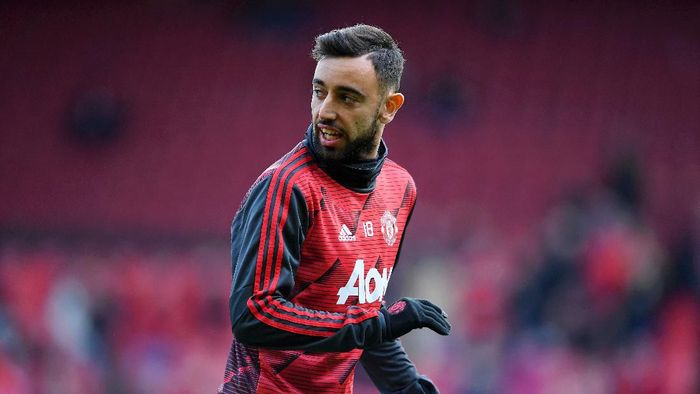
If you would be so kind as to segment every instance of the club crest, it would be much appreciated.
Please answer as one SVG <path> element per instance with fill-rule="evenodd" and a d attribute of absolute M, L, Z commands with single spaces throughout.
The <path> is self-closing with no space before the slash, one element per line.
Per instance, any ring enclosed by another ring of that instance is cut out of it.
<path fill-rule="evenodd" d="M 398 233 L 397 221 L 395 216 L 389 211 L 385 211 L 381 219 L 381 231 L 387 244 L 390 246 L 392 246 L 396 240 Z"/>

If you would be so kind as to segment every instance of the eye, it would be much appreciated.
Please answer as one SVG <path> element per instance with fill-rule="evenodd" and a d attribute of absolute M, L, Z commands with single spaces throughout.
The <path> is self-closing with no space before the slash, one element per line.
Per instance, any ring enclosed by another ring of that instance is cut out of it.
<path fill-rule="evenodd" d="M 348 95 L 344 95 L 340 98 L 342 99 L 344 103 L 348 104 L 352 104 L 357 102 L 358 101 L 354 96 Z"/>
<path fill-rule="evenodd" d="M 314 97 L 321 98 L 324 96 L 324 91 L 318 88 L 313 88 L 312 90 L 312 94 Z"/>

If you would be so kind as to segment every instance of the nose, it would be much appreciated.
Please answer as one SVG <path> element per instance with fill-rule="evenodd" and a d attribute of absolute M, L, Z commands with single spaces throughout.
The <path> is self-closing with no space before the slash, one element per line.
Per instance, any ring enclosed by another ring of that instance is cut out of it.
<path fill-rule="evenodd" d="M 334 106 L 331 97 L 327 96 L 320 104 L 319 111 L 318 113 L 320 119 L 333 120 L 337 117 L 337 114 Z"/>

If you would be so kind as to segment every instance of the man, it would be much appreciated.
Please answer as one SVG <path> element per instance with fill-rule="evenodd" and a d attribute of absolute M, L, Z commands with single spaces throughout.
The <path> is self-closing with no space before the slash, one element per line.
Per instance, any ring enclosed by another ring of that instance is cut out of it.
<path fill-rule="evenodd" d="M 387 149 L 382 139 L 384 128 L 394 117 L 405 99 L 398 91 L 404 61 L 401 51 L 391 37 L 379 28 L 365 25 L 357 25 L 318 36 L 312 54 L 317 63 L 312 82 L 311 123 L 302 142 L 263 173 L 250 189 L 232 223 L 232 287 L 229 303 L 234 338 L 227 363 L 224 382 L 219 391 L 225 393 L 352 393 L 354 369 L 359 360 L 381 392 L 420 393 L 437 391 L 430 380 L 418 374 L 397 338 L 416 328 L 427 327 L 444 336 L 451 330 L 446 313 L 428 301 L 404 298 L 385 309 L 382 302 L 416 198 L 414 181 L 406 171 L 387 158 Z"/>

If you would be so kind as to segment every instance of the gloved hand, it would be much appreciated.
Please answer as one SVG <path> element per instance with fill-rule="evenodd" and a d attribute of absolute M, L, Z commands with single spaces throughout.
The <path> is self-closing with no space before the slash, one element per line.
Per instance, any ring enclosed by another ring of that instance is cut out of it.
<path fill-rule="evenodd" d="M 448 335 L 452 328 L 447 319 L 447 314 L 431 302 L 426 300 L 404 297 L 397 301 L 388 308 L 382 308 L 381 312 L 384 316 L 386 324 L 386 334 L 389 339 L 394 339 L 404 335 L 414 329 L 426 327 L 441 335 Z"/>

